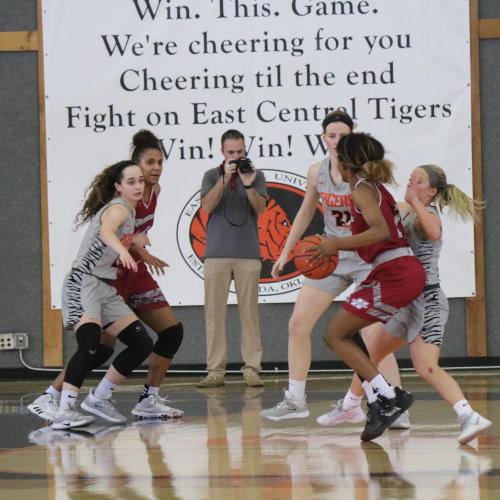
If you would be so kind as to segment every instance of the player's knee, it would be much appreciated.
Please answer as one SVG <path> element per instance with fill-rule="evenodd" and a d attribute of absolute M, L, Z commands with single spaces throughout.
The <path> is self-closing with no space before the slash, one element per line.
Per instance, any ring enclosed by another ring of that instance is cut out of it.
<path fill-rule="evenodd" d="M 108 361 L 114 352 L 114 348 L 103 344 L 99 344 L 96 353 L 92 362 L 91 370 L 101 366 Z"/>
<path fill-rule="evenodd" d="M 153 349 L 153 342 L 147 333 L 141 322 L 137 320 L 132 323 L 123 330 L 117 337 L 122 342 L 128 347 L 116 357 L 113 363 L 114 368 L 123 376 L 127 376 L 149 356 Z"/>
<path fill-rule="evenodd" d="M 416 372 L 419 376 L 425 380 L 427 380 L 432 377 L 432 376 L 436 371 L 438 369 L 437 365 L 428 362 L 423 360 L 418 361 L 413 363 L 414 364 L 414 368 Z"/>
<path fill-rule="evenodd" d="M 85 323 L 79 327 L 76 333 L 77 344 L 78 344 L 77 350 L 68 363 L 66 368 L 64 381 L 76 387 L 81 387 L 86 373 L 93 368 L 95 357 L 99 347 L 101 332 L 101 328 L 98 324 L 92 323 Z"/>
<path fill-rule="evenodd" d="M 289 336 L 298 338 L 299 337 L 309 337 L 311 333 L 311 329 L 307 326 L 307 318 L 301 318 L 301 316 L 297 314 L 293 314 L 289 320 L 288 326 Z"/>
<path fill-rule="evenodd" d="M 182 323 L 179 323 L 158 333 L 158 338 L 153 348 L 153 352 L 159 356 L 169 359 L 173 359 L 183 341 L 184 332 Z"/>

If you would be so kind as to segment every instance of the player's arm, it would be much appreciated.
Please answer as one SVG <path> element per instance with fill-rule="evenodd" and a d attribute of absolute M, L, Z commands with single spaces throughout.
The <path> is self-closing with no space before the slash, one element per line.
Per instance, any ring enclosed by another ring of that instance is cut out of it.
<path fill-rule="evenodd" d="M 294 219 L 291 229 L 279 258 L 274 264 L 271 275 L 278 279 L 278 275 L 282 270 L 284 266 L 288 261 L 289 256 L 293 248 L 297 242 L 302 236 L 311 222 L 314 216 L 319 198 L 319 194 L 316 187 L 320 164 L 318 163 L 310 167 L 307 177 L 307 182 L 306 191 L 301 206 Z"/>
<path fill-rule="evenodd" d="M 390 237 L 390 231 L 379 204 L 379 193 L 367 183 L 362 183 L 353 191 L 352 195 L 354 204 L 361 213 L 369 228 L 361 233 L 346 237 L 330 239 L 324 238 L 322 242 L 318 247 L 318 256 L 323 257 L 327 257 L 338 252 L 340 250 L 354 250 L 357 248 L 374 244 L 385 240 Z"/>
<path fill-rule="evenodd" d="M 441 234 L 441 223 L 439 217 L 435 214 L 428 211 L 427 206 L 422 203 L 418 197 L 417 192 L 417 180 L 411 175 L 405 195 L 405 201 L 410 205 L 411 209 L 415 212 L 417 217 L 414 224 L 416 232 L 422 239 L 434 241 L 440 238 Z"/>
<path fill-rule="evenodd" d="M 125 246 L 122 243 L 116 234 L 119 228 L 124 224 L 128 217 L 128 211 L 124 206 L 116 204 L 109 207 L 101 215 L 99 236 L 104 243 L 119 254 L 118 258 L 121 264 L 128 269 L 131 269 L 137 272 L 137 265 Z"/>

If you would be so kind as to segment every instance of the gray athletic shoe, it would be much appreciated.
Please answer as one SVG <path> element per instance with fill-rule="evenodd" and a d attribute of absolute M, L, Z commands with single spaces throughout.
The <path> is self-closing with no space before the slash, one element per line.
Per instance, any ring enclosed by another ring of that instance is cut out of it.
<path fill-rule="evenodd" d="M 179 418 L 183 417 L 184 413 L 182 410 L 176 409 L 167 405 L 167 400 L 155 394 L 152 394 L 137 403 L 131 413 L 136 417 L 145 418 Z"/>
<path fill-rule="evenodd" d="M 260 417 L 275 421 L 288 419 L 305 418 L 309 416 L 309 411 L 305 399 L 301 401 L 294 399 L 289 391 L 285 391 L 284 399 L 275 406 L 269 409 L 262 410 L 260 413 Z"/>
<path fill-rule="evenodd" d="M 52 429 L 57 430 L 62 430 L 86 426 L 95 421 L 94 417 L 88 415 L 84 415 L 80 413 L 76 410 L 75 404 L 73 404 L 68 406 L 65 410 L 59 410 L 56 412 L 52 426 Z"/>
<path fill-rule="evenodd" d="M 27 408 L 32 414 L 37 416 L 45 420 L 52 422 L 58 409 L 58 402 L 52 395 L 47 393 L 43 393 L 43 394 L 37 397 L 32 403 L 27 406 Z"/>
<path fill-rule="evenodd" d="M 127 419 L 114 408 L 111 399 L 100 399 L 94 395 L 94 390 L 92 389 L 82 403 L 81 408 L 88 412 L 98 416 L 109 422 L 116 424 L 123 424 L 127 422 Z"/>
<path fill-rule="evenodd" d="M 389 426 L 389 429 L 396 430 L 402 430 L 409 429 L 411 426 L 409 417 L 409 413 L 410 412 L 406 411 L 400 415 L 400 417 Z"/>
<path fill-rule="evenodd" d="M 464 418 L 459 418 L 458 420 L 461 425 L 462 432 L 459 434 L 458 440 L 460 444 L 465 444 L 475 438 L 479 433 L 488 428 L 492 425 L 491 421 L 483 417 L 478 413 L 474 411 L 471 414 Z"/>

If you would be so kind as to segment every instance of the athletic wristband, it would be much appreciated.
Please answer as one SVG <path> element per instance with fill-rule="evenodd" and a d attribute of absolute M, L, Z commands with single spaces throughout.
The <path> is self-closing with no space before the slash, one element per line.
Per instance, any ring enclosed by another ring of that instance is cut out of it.
<path fill-rule="evenodd" d="M 242 184 L 245 190 L 246 189 L 252 189 L 255 185 L 254 181 L 253 183 L 247 186 L 243 184 Z"/>

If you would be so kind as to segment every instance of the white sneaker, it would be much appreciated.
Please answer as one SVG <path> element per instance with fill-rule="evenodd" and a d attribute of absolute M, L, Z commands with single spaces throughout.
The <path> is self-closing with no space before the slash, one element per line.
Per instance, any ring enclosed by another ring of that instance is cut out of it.
<path fill-rule="evenodd" d="M 343 410 L 343 401 L 342 399 L 332 406 L 333 410 L 316 418 L 317 423 L 326 427 L 333 427 L 343 423 L 354 424 L 361 423 L 366 420 L 366 415 L 359 405 L 349 410 Z"/>
<path fill-rule="evenodd" d="M 169 406 L 167 404 L 167 399 L 162 398 L 155 394 L 150 394 L 137 403 L 131 413 L 136 417 L 147 418 L 179 418 L 183 417 L 184 413 L 183 411 Z"/>
<path fill-rule="evenodd" d="M 479 433 L 488 428 L 492 425 L 491 421 L 483 417 L 478 413 L 474 411 L 469 416 L 457 419 L 461 425 L 462 432 L 460 434 L 458 438 L 459 443 L 463 444 L 467 443 L 476 437 Z"/>
<path fill-rule="evenodd" d="M 58 402 L 52 394 L 44 393 L 37 397 L 32 403 L 27 406 L 27 409 L 33 414 L 45 420 L 52 422 L 58 409 Z"/>
<path fill-rule="evenodd" d="M 57 430 L 61 430 L 87 426 L 96 420 L 91 416 L 82 414 L 77 411 L 74 404 L 69 406 L 64 410 L 59 410 L 56 412 L 52 426 L 52 429 Z"/>
<path fill-rule="evenodd" d="M 287 419 L 304 418 L 309 416 L 309 411 L 305 399 L 301 401 L 294 399 L 289 391 L 285 391 L 285 398 L 275 406 L 271 408 L 263 410 L 260 413 L 261 417 L 275 421 Z"/>
<path fill-rule="evenodd" d="M 409 416 L 409 412 L 405 410 L 405 412 L 401 414 L 397 420 L 392 423 L 389 427 L 389 429 L 397 430 L 401 430 L 408 429 L 411 427 Z"/>
<path fill-rule="evenodd" d="M 98 416 L 109 422 L 117 424 L 123 424 L 127 422 L 126 418 L 115 409 L 112 403 L 111 399 L 100 399 L 94 395 L 94 391 L 92 388 L 82 403 L 81 408 L 88 412 Z"/>

